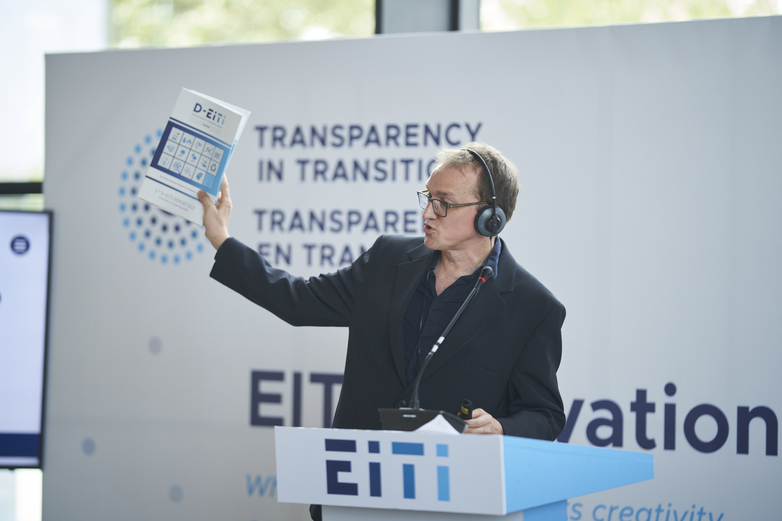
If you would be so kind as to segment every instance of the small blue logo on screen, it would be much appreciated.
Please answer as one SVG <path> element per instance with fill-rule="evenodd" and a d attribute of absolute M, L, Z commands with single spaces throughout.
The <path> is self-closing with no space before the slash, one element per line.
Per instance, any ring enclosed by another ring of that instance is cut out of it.
<path fill-rule="evenodd" d="M 20 255 L 26 254 L 30 247 L 30 242 L 28 238 L 22 235 L 18 235 L 13 238 L 10 245 L 11 249 L 15 254 Z"/>
<path fill-rule="evenodd" d="M 163 132 L 161 128 L 154 135 L 147 134 L 142 142 L 133 148 L 133 153 L 128 156 L 120 176 L 120 185 L 118 190 L 120 219 L 129 239 L 139 253 L 147 257 L 150 261 L 176 265 L 192 260 L 195 255 L 204 252 L 204 239 L 202 230 L 191 222 L 167 212 L 138 198 L 137 195 L 148 167 L 154 155 Z"/>

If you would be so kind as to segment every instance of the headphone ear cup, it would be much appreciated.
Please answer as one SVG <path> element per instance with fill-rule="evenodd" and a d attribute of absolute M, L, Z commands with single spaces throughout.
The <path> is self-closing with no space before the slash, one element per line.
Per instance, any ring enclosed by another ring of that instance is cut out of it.
<path fill-rule="evenodd" d="M 506 223 L 506 217 L 503 210 L 497 206 L 496 209 L 496 215 L 493 206 L 486 206 L 478 211 L 475 218 L 475 227 L 479 234 L 484 236 L 491 237 L 498 235 L 502 230 Z"/>

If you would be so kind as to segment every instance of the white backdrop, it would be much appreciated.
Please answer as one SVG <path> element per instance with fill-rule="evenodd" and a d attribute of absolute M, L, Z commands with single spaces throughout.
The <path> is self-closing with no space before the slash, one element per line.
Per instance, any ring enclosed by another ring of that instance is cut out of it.
<path fill-rule="evenodd" d="M 523 187 L 516 213 L 503 234 L 515 257 L 562 300 L 568 309 L 560 381 L 570 422 L 561 441 L 652 452 L 656 460 L 656 480 L 571 501 L 569 519 L 654 521 L 775 519 L 781 507 L 777 422 L 782 409 L 779 342 L 782 283 L 780 140 L 782 136 L 782 18 L 750 19 L 487 34 L 440 34 L 319 42 L 62 55 L 47 57 L 46 204 L 55 212 L 51 331 L 44 464 L 44 519 L 302 519 L 304 506 L 276 504 L 272 428 L 260 424 L 323 426 L 336 400 L 344 358 L 345 330 L 290 327 L 208 278 L 212 253 L 199 228 L 141 205 L 133 194 L 181 86 L 189 87 L 253 111 L 228 171 L 235 206 L 230 233 L 265 252 L 273 263 L 303 275 L 332 271 L 370 245 L 379 233 L 421 233 L 415 191 L 423 186 L 429 161 L 440 146 L 461 145 L 473 138 L 495 145 L 518 165 Z"/>

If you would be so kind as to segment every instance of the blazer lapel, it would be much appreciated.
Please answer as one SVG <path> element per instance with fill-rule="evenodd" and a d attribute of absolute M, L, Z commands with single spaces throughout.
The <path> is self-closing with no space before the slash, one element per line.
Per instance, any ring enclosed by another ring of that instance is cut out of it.
<path fill-rule="evenodd" d="M 401 263 L 397 266 L 396 275 L 390 310 L 389 325 L 391 347 L 396 368 L 401 381 L 405 382 L 406 367 L 404 358 L 403 319 L 409 300 L 429 265 L 432 251 L 421 244 L 408 252 L 409 260 Z"/>
<path fill-rule="evenodd" d="M 465 310 L 443 342 L 438 351 L 431 360 L 423 375 L 423 381 L 434 373 L 452 357 L 461 350 L 472 337 L 479 333 L 486 327 L 490 326 L 492 322 L 500 313 L 505 304 L 494 283 L 490 282 L 485 284 L 478 294 Z"/>

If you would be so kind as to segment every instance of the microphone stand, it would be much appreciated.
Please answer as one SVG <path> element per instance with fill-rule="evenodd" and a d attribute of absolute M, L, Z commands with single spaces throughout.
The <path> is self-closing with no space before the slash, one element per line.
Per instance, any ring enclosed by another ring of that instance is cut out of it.
<path fill-rule="evenodd" d="M 440 414 L 460 433 L 464 431 L 467 425 L 465 421 L 450 412 L 421 409 L 419 399 L 419 386 L 426 367 L 468 305 L 478 292 L 482 286 L 491 275 L 493 271 L 491 267 L 484 265 L 474 287 L 438 339 L 425 357 L 418 371 L 414 384 L 410 408 L 389 409 L 383 408 L 379 409 L 384 430 L 398 430 L 411 431 L 418 428 Z"/>

